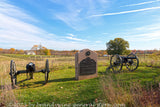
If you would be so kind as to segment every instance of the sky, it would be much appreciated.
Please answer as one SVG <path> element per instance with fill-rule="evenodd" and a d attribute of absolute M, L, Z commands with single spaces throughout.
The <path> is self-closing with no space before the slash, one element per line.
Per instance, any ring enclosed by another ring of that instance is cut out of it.
<path fill-rule="evenodd" d="M 42 44 L 44 46 L 50 49 L 59 50 L 79 50 L 88 48 L 92 50 L 106 50 L 106 43 L 115 38 L 122 38 L 128 41 L 130 45 L 129 49 L 143 50 L 160 49 L 160 0 L 0 0 L 0 48 L 4 48 L 7 49 L 11 48 L 22 49 L 30 49 L 34 45 Z"/>

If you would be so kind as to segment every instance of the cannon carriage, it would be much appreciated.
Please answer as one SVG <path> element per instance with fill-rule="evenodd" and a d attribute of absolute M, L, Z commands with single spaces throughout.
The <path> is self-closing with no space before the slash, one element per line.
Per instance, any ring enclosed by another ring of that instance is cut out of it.
<path fill-rule="evenodd" d="M 139 60 L 137 56 L 134 54 L 132 53 L 127 56 L 121 56 L 117 54 L 113 55 L 112 56 L 110 60 L 110 67 L 108 68 L 112 68 L 113 72 L 116 73 L 120 72 L 122 69 L 122 68 L 124 64 L 129 71 L 133 71 L 137 69 L 139 65 Z"/>
<path fill-rule="evenodd" d="M 17 75 L 21 74 L 26 73 L 27 77 L 27 79 L 33 79 L 33 73 L 37 73 L 41 72 L 45 74 L 45 85 L 48 81 L 49 73 L 50 72 L 49 67 L 49 62 L 47 58 L 45 65 L 45 69 L 37 70 L 35 68 L 35 64 L 31 62 L 26 65 L 26 70 L 21 70 L 17 71 L 16 69 L 16 65 L 14 61 L 12 60 L 11 59 L 10 68 L 10 73 L 9 73 L 11 77 L 11 82 L 13 87 L 16 86 L 17 82 Z M 28 75 L 29 73 L 29 77 Z"/>

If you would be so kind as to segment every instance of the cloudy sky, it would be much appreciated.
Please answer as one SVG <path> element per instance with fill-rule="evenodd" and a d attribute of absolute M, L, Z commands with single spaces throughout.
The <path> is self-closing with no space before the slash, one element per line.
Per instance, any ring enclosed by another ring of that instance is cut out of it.
<path fill-rule="evenodd" d="M 76 50 L 87 48 L 91 49 L 96 50 L 106 49 L 106 43 L 110 40 L 118 37 L 123 38 L 128 41 L 130 45 L 130 49 L 160 49 L 160 0 L 0 0 L 0 48 L 7 48 L 26 49 L 30 49 L 34 45 L 40 43 L 50 49 L 61 50 L 67 50 L 78 49 Z"/>

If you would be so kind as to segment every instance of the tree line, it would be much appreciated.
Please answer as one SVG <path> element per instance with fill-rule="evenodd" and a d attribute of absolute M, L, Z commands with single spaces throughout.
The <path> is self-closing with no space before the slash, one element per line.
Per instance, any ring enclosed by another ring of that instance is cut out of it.
<path fill-rule="evenodd" d="M 156 50 L 157 49 L 151 50 L 129 50 L 129 42 L 125 40 L 122 38 L 116 38 L 113 40 L 111 40 L 108 42 L 106 44 L 107 49 L 105 50 L 96 50 L 96 52 L 98 55 L 99 56 L 103 56 L 116 54 L 123 55 L 127 55 L 132 52 L 132 53 L 139 54 L 154 54 L 152 53 L 160 54 L 160 51 Z M 41 45 L 33 45 L 33 48 L 32 46 L 31 50 L 16 49 L 14 48 L 6 49 L 0 48 L 0 54 L 28 54 L 30 52 L 35 53 L 35 55 L 54 55 L 69 56 L 73 56 L 80 50 L 72 50 L 68 51 L 66 50 L 60 51 L 58 50 L 48 49 L 45 47 Z"/>

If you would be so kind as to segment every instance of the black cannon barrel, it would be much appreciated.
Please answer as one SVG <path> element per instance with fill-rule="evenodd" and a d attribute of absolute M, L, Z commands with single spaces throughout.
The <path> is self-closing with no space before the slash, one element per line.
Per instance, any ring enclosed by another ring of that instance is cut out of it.
<path fill-rule="evenodd" d="M 34 71 L 34 73 L 36 73 L 40 72 L 44 73 L 45 69 L 41 69 L 43 70 Z"/>
<path fill-rule="evenodd" d="M 16 75 L 24 73 L 28 73 L 27 72 L 26 70 L 19 70 L 21 71 L 17 71 Z"/>
<path fill-rule="evenodd" d="M 123 56 L 119 56 L 123 59 L 136 59 L 138 57 L 134 57 L 126 56 L 128 57 Z"/>
<path fill-rule="evenodd" d="M 138 59 L 135 57 L 125 57 L 128 59 Z"/>

